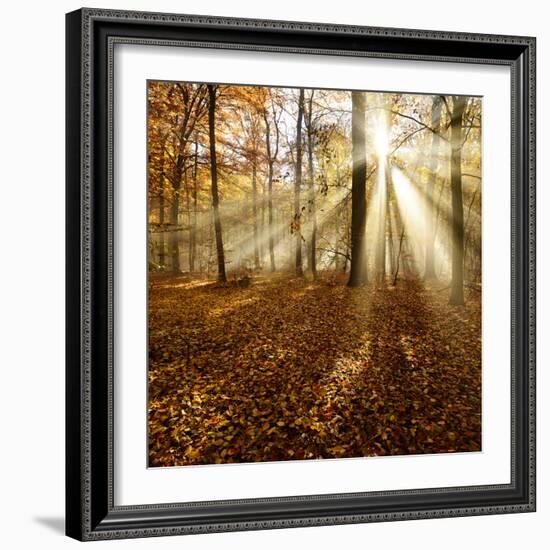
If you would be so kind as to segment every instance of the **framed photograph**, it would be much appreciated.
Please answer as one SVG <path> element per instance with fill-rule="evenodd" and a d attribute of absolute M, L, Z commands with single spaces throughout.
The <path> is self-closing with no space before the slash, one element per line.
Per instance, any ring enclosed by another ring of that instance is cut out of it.
<path fill-rule="evenodd" d="M 90 540 L 535 511 L 535 38 L 165 14 L 83 9 L 67 14 L 67 536 Z"/>

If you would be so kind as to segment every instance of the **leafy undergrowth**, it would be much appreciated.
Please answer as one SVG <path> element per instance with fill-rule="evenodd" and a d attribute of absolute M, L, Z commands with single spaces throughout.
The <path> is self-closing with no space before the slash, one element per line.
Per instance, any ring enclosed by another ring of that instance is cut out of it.
<path fill-rule="evenodd" d="M 481 450 L 481 370 L 480 291 L 466 288 L 466 307 L 448 306 L 448 290 L 441 290 L 441 283 L 426 287 L 419 281 L 400 281 L 397 287 L 349 289 L 342 281 L 326 280 L 315 282 L 284 276 L 258 277 L 246 288 L 175 276 L 151 275 L 150 301 L 149 432 L 150 466 L 158 466 L 475 451 Z"/>

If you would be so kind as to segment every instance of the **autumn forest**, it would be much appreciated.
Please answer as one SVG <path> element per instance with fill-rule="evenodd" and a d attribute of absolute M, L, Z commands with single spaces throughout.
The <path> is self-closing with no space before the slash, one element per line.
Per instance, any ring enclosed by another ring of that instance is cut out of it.
<path fill-rule="evenodd" d="M 475 97 L 157 81 L 148 81 L 148 229 L 149 291 L 148 443 L 150 467 L 481 451 L 481 153 L 482 99 Z"/>

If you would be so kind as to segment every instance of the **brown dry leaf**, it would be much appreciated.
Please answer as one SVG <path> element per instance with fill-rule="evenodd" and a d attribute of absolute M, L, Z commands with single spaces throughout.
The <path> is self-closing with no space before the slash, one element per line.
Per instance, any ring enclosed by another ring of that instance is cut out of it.
<path fill-rule="evenodd" d="M 466 307 L 458 309 L 448 306 L 445 294 L 414 281 L 405 281 L 390 292 L 373 288 L 349 289 L 343 284 L 313 283 L 289 276 L 259 277 L 249 288 L 221 287 L 214 284 L 188 285 L 178 276 L 152 275 L 157 278 L 150 294 L 149 407 L 148 426 L 150 465 L 161 466 L 408 454 L 477 451 L 481 449 L 481 391 L 480 292 L 469 292 Z"/>

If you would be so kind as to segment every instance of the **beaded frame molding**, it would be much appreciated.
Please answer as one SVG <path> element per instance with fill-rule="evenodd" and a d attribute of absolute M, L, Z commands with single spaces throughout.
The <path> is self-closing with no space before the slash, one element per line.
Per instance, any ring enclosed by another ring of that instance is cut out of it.
<path fill-rule="evenodd" d="M 535 38 L 431 31 L 122 11 L 86 8 L 67 14 L 66 39 L 67 168 L 66 177 L 67 224 L 66 485 L 66 534 L 80 540 L 93 540 L 416 519 L 535 511 L 535 78 Z M 512 101 L 511 124 L 512 271 L 511 394 L 511 483 L 495 485 L 204 502 L 115 506 L 113 494 L 113 284 L 113 51 L 116 43 L 240 49 L 275 52 L 507 65 L 510 69 Z"/>

